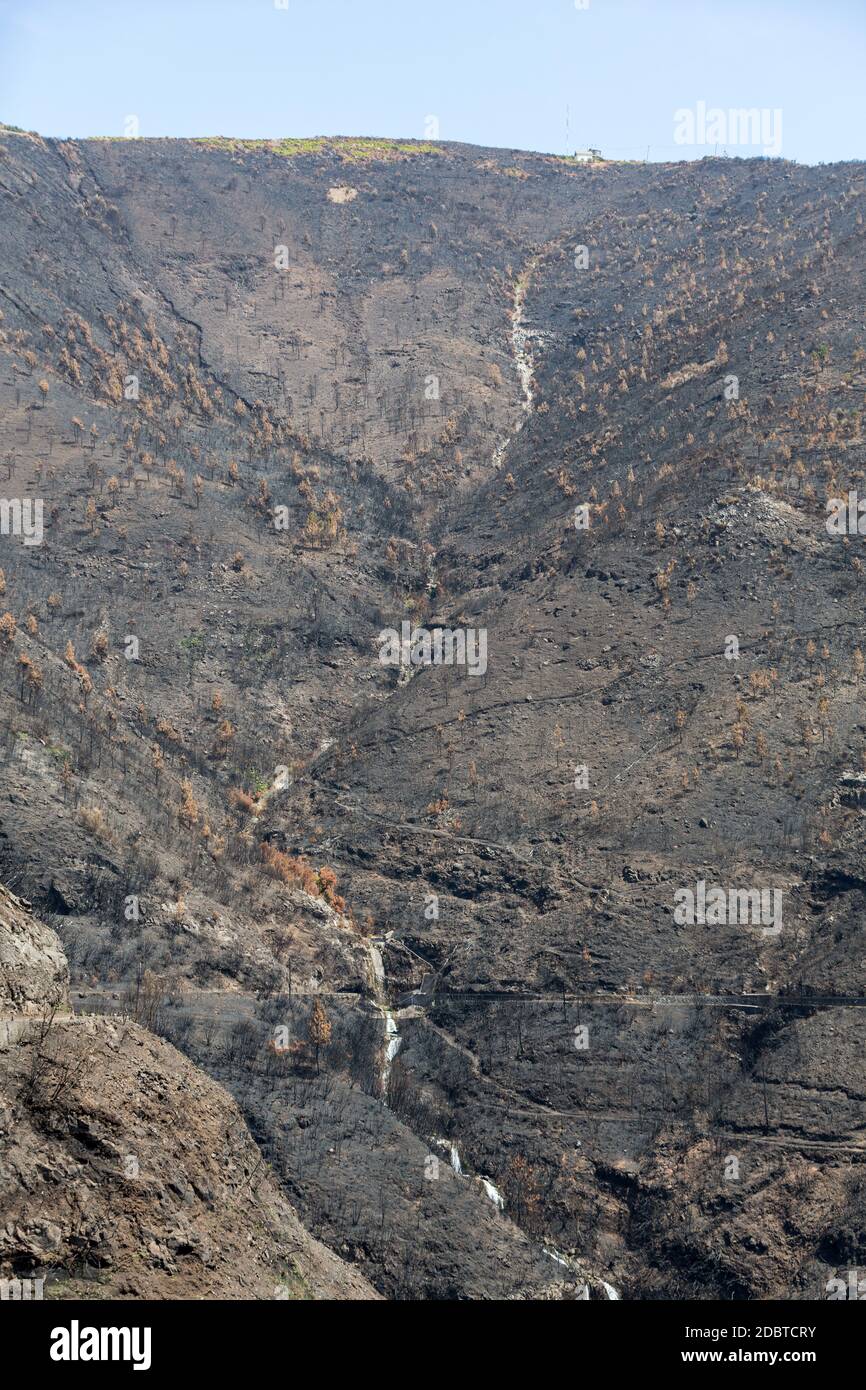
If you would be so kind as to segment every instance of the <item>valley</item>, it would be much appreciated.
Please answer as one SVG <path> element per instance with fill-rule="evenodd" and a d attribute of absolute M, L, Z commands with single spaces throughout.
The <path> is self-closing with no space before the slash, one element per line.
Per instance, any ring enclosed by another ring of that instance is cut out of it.
<path fill-rule="evenodd" d="M 0 1163 L 11 1222 L 0 1248 L 0 1274 L 46 1278 L 46 1297 L 108 1278 L 122 1296 L 293 1296 L 444 1300 L 812 1299 L 864 1258 L 863 877 L 858 777 L 866 765 L 859 536 L 827 528 L 827 502 L 863 485 L 866 330 L 862 305 L 866 165 L 717 158 L 678 164 L 600 163 L 435 141 L 47 140 L 0 127 L 0 451 L 9 521 L 0 537 L 0 877 L 44 983 L 25 1004 L 10 985 L 0 1016 L 3 1103 L 33 1138 L 27 1161 Z M 119 1155 L 163 1164 L 153 1130 L 188 1112 L 190 1158 L 205 1144 L 237 1169 L 238 1229 L 255 1233 L 249 1264 L 232 1272 L 232 1223 L 181 1179 L 132 1202 Z M 85 1040 L 116 1107 L 127 1085 L 162 1113 L 129 1125 L 77 1070 L 53 1100 L 27 1081 L 33 1058 L 66 1037 Z M 92 1180 L 104 1228 L 125 1211 L 122 1249 L 80 1230 L 69 1199 L 34 1176 L 48 1137 L 68 1155 L 70 1192 Z M 677 917 L 678 895 L 703 883 L 735 898 L 769 892 L 769 914 Z M 15 1206 L 23 1172 L 46 1202 Z M 42 539 L 24 525 L 25 506 L 42 502 Z M 405 662 L 404 624 L 430 638 Z M 208 1248 L 186 1238 L 195 1205 Z"/>

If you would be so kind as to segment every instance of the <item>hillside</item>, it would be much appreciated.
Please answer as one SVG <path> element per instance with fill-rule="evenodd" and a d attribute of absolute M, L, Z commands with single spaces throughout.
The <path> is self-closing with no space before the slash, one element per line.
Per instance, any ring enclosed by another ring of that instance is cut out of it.
<path fill-rule="evenodd" d="M 371 1299 L 377 1296 L 367 1282 L 308 1235 L 278 1188 L 230 1098 L 163 1039 L 125 1018 L 78 1017 L 68 1007 L 65 964 L 56 935 L 31 915 L 31 908 L 0 889 L 0 1201 L 4 1220 L 0 1236 L 0 1272 L 5 1280 L 42 1280 L 47 1299 Z M 28 997 L 22 998 L 20 979 L 26 978 Z"/>
<path fill-rule="evenodd" d="M 0 877 L 56 931 L 69 963 L 72 1007 L 116 1038 L 134 1022 L 142 1056 L 229 1091 L 274 1177 L 274 1200 L 292 1205 L 308 1231 L 388 1298 L 815 1298 L 832 1275 L 863 1258 L 864 1087 L 858 1042 L 864 987 L 861 771 L 865 768 L 860 537 L 827 530 L 826 500 L 864 487 L 864 166 L 719 159 L 673 165 L 598 164 L 457 145 L 375 141 L 54 141 L 0 130 L 0 399 L 4 498 L 44 499 L 44 539 L 2 535 Z M 382 665 L 380 634 L 403 624 L 485 632 L 486 668 Z M 773 927 L 678 922 L 675 895 L 700 883 L 780 894 Z"/>

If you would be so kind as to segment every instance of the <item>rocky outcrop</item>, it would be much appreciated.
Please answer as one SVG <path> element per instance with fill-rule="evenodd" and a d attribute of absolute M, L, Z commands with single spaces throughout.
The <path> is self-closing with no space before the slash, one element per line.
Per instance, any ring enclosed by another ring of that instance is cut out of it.
<path fill-rule="evenodd" d="M 60 941 L 55 933 L 31 914 L 29 906 L 0 885 L 0 1022 L 12 1015 L 30 1015 L 53 1010 L 65 1005 L 68 982 L 68 966 Z"/>
<path fill-rule="evenodd" d="M 1 890 L 0 949 L 5 1007 L 15 1005 L 18 1025 L 0 1041 L 0 1279 L 45 1279 L 44 1297 L 279 1299 L 305 1298 L 365 1299 L 378 1297 L 364 1278 L 307 1233 L 264 1161 L 230 1095 L 164 1040 L 124 1018 L 102 1019 L 56 1011 L 65 1005 L 66 963 L 55 933 L 37 920 L 17 898 Z"/>

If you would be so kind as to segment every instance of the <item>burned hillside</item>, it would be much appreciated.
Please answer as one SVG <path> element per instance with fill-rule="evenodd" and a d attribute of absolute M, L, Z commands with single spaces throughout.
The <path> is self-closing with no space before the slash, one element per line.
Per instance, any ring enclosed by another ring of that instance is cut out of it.
<path fill-rule="evenodd" d="M 714 158 L 682 165 L 603 164 L 467 146 L 406 141 L 51 140 L 0 129 L 0 471 L 7 508 L 0 546 L 0 696 L 3 706 L 0 878 L 56 932 L 70 969 L 69 1002 L 94 1030 L 139 1029 L 137 1047 L 182 1067 L 241 1114 L 283 1205 L 341 1260 L 338 1297 L 373 1290 L 389 1298 L 812 1298 L 862 1253 L 864 1085 L 857 1041 L 864 1000 L 861 776 L 866 768 L 858 491 L 864 491 L 864 167 Z M 465 636 L 478 662 L 381 661 L 383 631 Z M 677 895 L 701 886 L 773 899 L 773 916 L 676 918 Z M 855 524 L 828 528 L 828 500 L 852 495 Z"/>

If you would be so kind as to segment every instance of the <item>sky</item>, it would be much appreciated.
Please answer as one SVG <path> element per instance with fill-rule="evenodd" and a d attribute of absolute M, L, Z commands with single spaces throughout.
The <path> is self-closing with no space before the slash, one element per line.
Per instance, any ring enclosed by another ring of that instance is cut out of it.
<path fill-rule="evenodd" d="M 664 160 L 700 157 L 706 153 L 775 154 L 808 163 L 866 158 L 866 0 L 481 0 L 0 0 L 0 120 L 49 136 L 231 136 L 249 138 L 327 135 L 432 138 L 558 154 L 594 146 L 612 158 Z M 764 125 L 742 129 L 731 111 L 758 108 Z"/>

